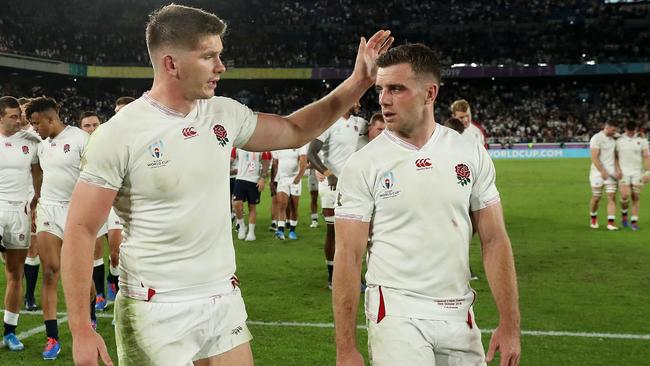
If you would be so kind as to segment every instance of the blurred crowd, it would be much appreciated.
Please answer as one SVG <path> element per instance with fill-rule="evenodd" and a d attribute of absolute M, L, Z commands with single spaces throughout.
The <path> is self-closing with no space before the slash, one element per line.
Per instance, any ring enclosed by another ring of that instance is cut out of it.
<path fill-rule="evenodd" d="M 439 123 L 450 117 L 449 106 L 454 100 L 463 98 L 470 102 L 473 118 L 486 129 L 490 142 L 508 145 L 512 143 L 588 141 L 590 136 L 600 129 L 605 121 L 615 119 L 624 122 L 630 118 L 648 130 L 650 118 L 650 78 L 602 78 L 546 78 L 486 80 L 453 80 L 443 82 L 436 104 L 436 118 Z M 114 102 L 119 95 L 138 97 L 150 86 L 148 80 L 126 82 L 118 80 L 106 80 L 55 78 L 43 78 L 35 85 L 32 78 L 19 76 L 12 78 L 0 78 L 0 95 L 27 96 L 47 95 L 55 98 L 62 106 L 61 116 L 67 124 L 74 124 L 83 110 L 94 110 L 106 119 L 112 117 Z M 337 85 L 332 83 L 315 80 L 272 81 L 268 80 L 221 80 L 216 94 L 234 98 L 257 111 L 286 114 L 321 97 Z M 376 92 L 369 90 L 362 100 L 362 113 L 366 119 L 379 108 Z"/>
<path fill-rule="evenodd" d="M 224 59 L 230 67 L 349 67 L 353 62 L 359 35 L 370 34 L 379 28 L 391 29 L 400 42 L 423 42 L 437 50 L 444 64 L 475 63 L 483 65 L 548 63 L 619 62 L 649 61 L 650 57 L 650 12 L 647 5 L 611 5 L 599 0 L 555 0 L 467 2 L 458 0 L 427 2 L 416 0 L 388 0 L 381 3 L 365 0 L 345 0 L 269 1 L 257 0 L 227 1 L 189 0 L 182 3 L 212 11 L 226 20 L 230 24 L 224 40 L 226 48 Z M 144 40 L 144 28 L 148 13 L 169 1 L 153 0 L 135 2 L 127 0 L 96 1 L 64 0 L 53 2 L 25 0 L 5 4 L 0 15 L 0 51 L 57 59 L 76 63 L 102 65 L 145 65 L 149 63 Z"/>

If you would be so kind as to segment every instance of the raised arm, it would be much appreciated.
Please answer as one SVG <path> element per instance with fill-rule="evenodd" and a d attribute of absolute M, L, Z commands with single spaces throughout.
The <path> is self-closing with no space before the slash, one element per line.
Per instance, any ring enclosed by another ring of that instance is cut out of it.
<path fill-rule="evenodd" d="M 356 323 L 359 300 L 359 279 L 361 275 L 362 259 L 367 243 L 370 223 L 366 222 L 337 218 L 335 223 L 336 243 L 337 247 L 334 259 L 335 264 L 333 273 L 332 296 L 335 324 L 337 355 L 337 366 L 365 365 L 362 357 L 357 348 L 356 339 Z"/>
<path fill-rule="evenodd" d="M 102 225 L 106 222 L 110 208 L 116 195 L 116 191 L 98 187 L 80 180 L 77 184 L 73 192 L 70 204 L 61 254 L 61 273 L 69 320 L 69 325 L 73 338 L 73 356 L 76 365 L 96 365 L 98 356 L 108 365 L 113 365 L 103 340 L 100 335 L 93 330 L 89 322 L 90 314 L 88 303 L 89 290 L 92 282 L 92 268 L 94 244 L 98 232 Z"/>
<path fill-rule="evenodd" d="M 472 213 L 477 226 L 482 246 L 484 266 L 488 281 L 499 312 L 499 324 L 491 339 L 486 358 L 489 363 L 494 357 L 495 352 L 499 350 L 501 354 L 500 366 L 511 366 L 518 365 L 521 351 L 520 340 L 520 317 L 516 274 L 511 244 L 504 223 L 501 203 L 495 203 Z"/>
<path fill-rule="evenodd" d="M 354 69 L 351 75 L 329 94 L 317 101 L 306 106 L 287 116 L 259 113 L 257 128 L 243 149 L 250 151 L 276 150 L 290 148 L 297 148 L 305 145 L 325 130 L 337 119 L 350 109 L 354 102 L 359 100 L 370 86 L 374 83 L 377 70 L 376 59 L 390 48 L 393 41 L 389 31 L 380 30 L 367 41 L 362 37 L 360 41 Z"/>

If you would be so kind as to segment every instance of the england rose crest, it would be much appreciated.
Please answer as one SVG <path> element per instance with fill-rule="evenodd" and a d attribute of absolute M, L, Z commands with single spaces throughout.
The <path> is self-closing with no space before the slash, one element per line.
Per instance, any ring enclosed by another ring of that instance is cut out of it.
<path fill-rule="evenodd" d="M 69 144 L 65 144 L 63 148 L 64 153 L 68 153 L 70 150 L 70 146 Z"/>
<path fill-rule="evenodd" d="M 458 182 L 458 184 L 464 186 L 471 182 L 470 177 L 470 171 L 467 165 L 463 164 L 459 164 L 455 166 L 455 172 L 457 176 Z"/>
<path fill-rule="evenodd" d="M 218 124 L 213 127 L 213 131 L 218 141 L 221 146 L 225 146 L 229 141 L 227 137 L 227 132 L 225 128 L 221 125 Z"/>
<path fill-rule="evenodd" d="M 22 148 L 22 153 L 26 155 L 29 154 L 29 147 L 25 145 L 23 145 Z"/>

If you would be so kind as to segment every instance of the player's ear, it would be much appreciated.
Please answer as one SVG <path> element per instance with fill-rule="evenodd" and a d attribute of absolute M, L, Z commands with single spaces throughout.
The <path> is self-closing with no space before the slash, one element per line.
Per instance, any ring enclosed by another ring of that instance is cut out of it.
<path fill-rule="evenodd" d="M 178 77 L 178 59 L 170 54 L 167 54 L 163 56 L 162 61 L 163 59 L 162 65 L 165 73 L 173 77 Z"/>
<path fill-rule="evenodd" d="M 427 85 L 426 94 L 426 104 L 432 104 L 435 100 L 437 96 L 439 89 L 439 85 L 435 83 L 431 83 Z"/>

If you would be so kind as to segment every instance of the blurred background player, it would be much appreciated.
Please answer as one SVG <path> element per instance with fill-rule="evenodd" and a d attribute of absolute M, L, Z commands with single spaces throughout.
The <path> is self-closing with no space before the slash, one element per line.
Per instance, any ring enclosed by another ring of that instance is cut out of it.
<path fill-rule="evenodd" d="M 37 211 L 37 230 L 40 258 L 43 265 L 43 281 L 41 295 L 44 322 L 48 339 L 42 354 L 43 359 L 50 360 L 57 358 L 61 348 L 58 335 L 57 313 L 58 286 L 62 243 L 67 212 L 72 192 L 79 176 L 82 152 L 89 138 L 88 134 L 76 127 L 63 125 L 59 116 L 59 107 L 53 99 L 40 97 L 32 100 L 26 107 L 26 115 L 37 133 L 43 141 L 39 144 L 38 157 L 43 173 L 43 179 Z M 92 317 L 94 313 L 94 297 L 90 303 Z M 106 233 L 101 232 L 99 237 Z"/>
<path fill-rule="evenodd" d="M 321 207 L 327 230 L 325 239 L 324 248 L 328 273 L 328 287 L 331 288 L 332 276 L 334 264 L 335 244 L 334 213 L 334 205 L 336 198 L 336 193 L 338 177 L 350 156 L 356 151 L 360 132 L 367 123 L 363 118 L 356 116 L 360 109 L 360 103 L 358 101 L 328 129 L 310 144 L 308 152 L 308 159 L 312 166 L 321 174 L 325 176 L 324 180 L 319 183 L 319 194 L 321 198 Z M 324 161 L 320 158 L 319 151 L 323 151 Z"/>
<path fill-rule="evenodd" d="M 114 112 L 117 113 L 124 107 L 135 100 L 135 98 L 128 96 L 123 96 L 116 99 L 115 104 Z"/>
<path fill-rule="evenodd" d="M 633 231 L 638 231 L 638 220 L 640 201 L 640 194 L 643 187 L 650 179 L 650 154 L 648 140 L 637 135 L 638 125 L 633 121 L 628 121 L 624 127 L 624 134 L 616 140 L 616 145 L 617 163 L 622 175 L 619 181 L 622 223 L 622 227 L 628 227 L 628 215 L 629 199 L 631 194 L 632 203 L 631 214 L 629 225 Z"/>
<path fill-rule="evenodd" d="M 455 100 L 451 105 L 451 109 L 452 117 L 459 119 L 465 127 L 465 131 L 464 134 L 473 139 L 478 143 L 482 145 L 487 149 L 488 147 L 486 134 L 483 127 L 472 119 L 471 109 L 469 103 L 463 99 Z"/>
<path fill-rule="evenodd" d="M 260 202 L 261 193 L 264 189 L 271 160 L 271 154 L 268 152 L 250 152 L 240 149 L 236 149 L 237 173 L 236 180 L 234 186 L 234 200 L 233 204 L 237 222 L 239 240 L 253 241 L 256 240 L 255 230 L 256 222 L 256 207 Z M 245 224 L 243 216 L 243 202 L 247 202 L 249 215 L 248 224 L 248 230 Z"/>
<path fill-rule="evenodd" d="M 361 149 L 380 134 L 385 128 L 385 122 L 381 113 L 382 112 L 375 112 L 371 117 L 364 132 L 360 136 L 357 145 L 357 151 Z"/>
<path fill-rule="evenodd" d="M 318 179 L 316 175 L 316 171 L 308 161 L 307 167 L 308 171 L 308 186 L 310 194 L 310 217 L 311 219 L 310 228 L 316 228 L 319 226 L 318 219 Z"/>
<path fill-rule="evenodd" d="M 280 240 L 285 240 L 285 230 L 286 222 L 289 221 L 289 239 L 296 240 L 297 236 L 295 230 L 298 223 L 298 210 L 300 197 L 302 189 L 302 178 L 307 167 L 307 145 L 297 149 L 286 149 L 273 152 L 273 164 L 276 174 L 273 180 L 277 183 L 277 225 L 277 230 L 274 236 Z M 287 211 L 290 215 L 288 218 Z"/>
<path fill-rule="evenodd" d="M 3 344 L 11 351 L 22 351 L 25 347 L 15 334 L 18 323 L 20 308 L 22 304 L 22 281 L 26 257 L 30 244 L 31 222 L 31 209 L 35 207 L 37 196 L 29 202 L 29 186 L 33 187 L 34 192 L 40 192 L 41 171 L 38 162 L 37 147 L 41 140 L 22 130 L 21 108 L 17 99 L 9 96 L 2 96 L 0 100 L 0 173 L 0 231 L 0 249 L 5 257 L 5 272 L 6 284 L 4 302 L 4 323 Z"/>
<path fill-rule="evenodd" d="M 463 123 L 458 119 L 453 117 L 448 119 L 443 123 L 443 126 L 450 128 L 456 131 L 460 134 L 462 135 L 465 131 L 465 127 Z"/>
<path fill-rule="evenodd" d="M 615 136 L 618 131 L 618 122 L 613 120 L 606 122 L 603 129 L 592 137 L 590 141 L 591 159 L 590 175 L 589 177 L 592 190 L 592 197 L 590 201 L 590 227 L 594 229 L 600 228 L 597 217 L 598 207 L 604 185 L 607 196 L 607 230 L 614 231 L 619 229 L 615 225 L 616 203 L 616 190 L 617 180 L 621 178 L 621 172 L 617 167 L 615 161 L 615 153 L 616 141 Z"/>
<path fill-rule="evenodd" d="M 25 283 L 26 281 L 24 300 L 24 309 L 27 311 L 35 311 L 39 309 L 35 297 L 35 293 L 40 267 L 40 259 L 38 255 L 38 248 L 35 221 L 36 211 L 34 208 L 31 213 L 31 223 L 30 244 L 25 261 L 24 269 Z M 40 141 L 40 137 L 34 131 L 25 114 L 25 108 L 32 98 L 23 98 L 18 99 L 21 110 L 21 129 L 27 132 L 32 136 Z M 27 185 L 29 189 L 28 201 L 31 201 L 35 195 L 35 191 L 32 184 L 31 174 Z M 41 172 L 41 180 L 42 178 L 42 170 Z"/>

